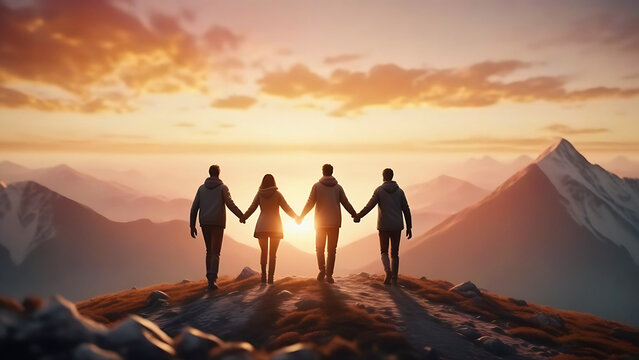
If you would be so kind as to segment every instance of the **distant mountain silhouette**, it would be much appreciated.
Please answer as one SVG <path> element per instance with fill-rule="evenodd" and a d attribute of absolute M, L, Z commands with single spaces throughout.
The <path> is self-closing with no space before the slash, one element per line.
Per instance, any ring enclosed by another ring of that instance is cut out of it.
<path fill-rule="evenodd" d="M 468 181 L 482 188 L 488 189 L 492 190 L 511 176 L 516 172 L 524 168 L 535 160 L 527 155 L 522 155 L 510 161 L 506 162 L 499 161 L 489 156 L 485 156 L 481 158 L 471 158 L 459 164 L 451 166 L 446 169 L 446 173 L 451 176 Z"/>
<path fill-rule="evenodd" d="M 470 280 L 487 289 L 506 295 L 526 298 L 532 301 L 560 308 L 589 312 L 608 318 L 639 324 L 639 310 L 635 300 L 639 298 L 639 267 L 637 263 L 637 247 L 639 243 L 639 181 L 619 178 L 588 162 L 565 139 L 548 149 L 536 162 L 513 176 L 482 201 L 450 217 L 419 239 L 418 245 L 403 252 L 400 272 L 457 281 Z M 376 270 L 379 264 L 371 263 L 364 270 Z"/>
<path fill-rule="evenodd" d="M 89 206 L 101 214 L 112 220 L 119 221 L 129 221 L 147 218 L 153 221 L 166 221 L 180 219 L 187 220 L 191 202 L 186 199 L 166 199 L 144 195 L 129 187 L 113 181 L 104 181 L 89 175 L 80 172 L 64 164 L 52 167 L 36 169 L 30 169 L 8 161 L 0 162 L 0 179 L 6 183 L 21 181 L 34 181 L 47 187 L 69 198 Z"/>
<path fill-rule="evenodd" d="M 404 189 L 408 200 L 413 209 L 433 212 L 443 214 L 452 214 L 464 208 L 477 202 L 491 192 L 481 188 L 469 182 L 453 177 L 446 175 L 442 175 L 425 183 L 409 186 Z"/>
<path fill-rule="evenodd" d="M 58 293 L 76 300 L 102 293 L 160 282 L 173 282 L 185 279 L 199 279 L 204 277 L 204 244 L 202 238 L 191 239 L 188 232 L 189 227 L 187 221 L 175 221 L 159 223 L 144 220 L 122 223 L 111 221 L 85 206 L 58 194 L 34 182 L 19 182 L 0 189 L 0 288 L 0 293 L 16 297 L 32 294 L 43 295 Z M 259 250 L 237 242 L 226 236 L 222 249 L 221 274 L 236 274 L 246 265 L 259 266 Z M 314 257 L 284 242 L 280 245 L 277 276 L 288 274 L 311 275 L 314 271 Z"/>

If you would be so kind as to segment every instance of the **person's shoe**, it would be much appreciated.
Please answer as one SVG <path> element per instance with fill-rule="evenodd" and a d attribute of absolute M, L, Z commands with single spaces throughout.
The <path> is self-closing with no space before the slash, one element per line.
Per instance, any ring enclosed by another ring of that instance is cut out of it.
<path fill-rule="evenodd" d="M 213 291 L 218 289 L 219 288 L 218 285 L 214 282 L 210 282 L 208 285 L 208 290 Z"/>
<path fill-rule="evenodd" d="M 325 273 L 324 271 L 320 271 L 317 276 L 317 280 L 319 281 L 323 281 L 325 277 Z"/>
<path fill-rule="evenodd" d="M 332 276 L 331 277 L 330 275 L 326 277 L 326 281 L 330 284 L 333 284 L 335 281 Z"/>
<path fill-rule="evenodd" d="M 393 275 L 391 271 L 386 271 L 386 275 L 384 281 L 384 285 L 391 285 L 393 277 Z"/>
<path fill-rule="evenodd" d="M 261 276 L 261 283 L 266 283 L 267 281 L 267 279 L 266 274 L 262 273 Z"/>
<path fill-rule="evenodd" d="M 268 280 L 268 284 L 273 284 L 274 280 L 274 277 L 271 275 L 269 275 Z"/>

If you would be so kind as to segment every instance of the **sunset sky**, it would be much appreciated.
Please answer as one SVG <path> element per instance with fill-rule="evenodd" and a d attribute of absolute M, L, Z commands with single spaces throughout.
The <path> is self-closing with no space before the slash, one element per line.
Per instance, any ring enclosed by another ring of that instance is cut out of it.
<path fill-rule="evenodd" d="M 300 211 L 312 183 L 318 179 L 320 165 L 330 161 L 356 208 L 363 206 L 379 181 L 381 168 L 393 166 L 401 185 L 426 181 L 441 173 L 432 164 L 488 155 L 509 161 L 521 155 L 536 156 L 560 137 L 566 137 L 589 159 L 605 161 L 621 155 L 637 163 L 639 152 L 639 1 L 624 1 L 354 1 L 134 1 L 4 1 L 0 0 L 0 160 L 11 160 L 29 166 L 51 166 L 65 162 L 100 176 L 109 171 L 135 171 L 147 194 L 191 198 L 212 162 L 219 163 L 240 207 L 247 207 L 264 172 L 273 172 L 294 210 Z M 298 226 L 286 219 L 287 232 L 296 232 L 312 252 L 311 225 Z M 374 231 L 372 215 L 359 226 L 344 226 L 351 239 Z M 252 227 L 232 224 L 230 233 L 251 243 Z M 126 177 L 117 179 L 131 186 L 134 176 Z"/>
<path fill-rule="evenodd" d="M 74 1 L 3 1 L 0 12 L 0 149 L 4 153 L 62 152 L 67 153 L 187 153 L 288 151 L 293 150 L 368 151 L 372 149 L 416 152 L 513 153 L 538 153 L 559 136 L 565 136 L 587 153 L 610 153 L 638 157 L 639 141 L 639 6 L 636 1 L 397 1 Z"/>

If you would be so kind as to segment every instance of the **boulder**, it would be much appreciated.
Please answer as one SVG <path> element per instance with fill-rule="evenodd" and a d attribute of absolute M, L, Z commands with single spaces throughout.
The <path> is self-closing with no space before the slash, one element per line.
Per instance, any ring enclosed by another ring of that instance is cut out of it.
<path fill-rule="evenodd" d="M 174 356 L 176 352 L 173 347 L 173 340 L 160 329 L 157 325 L 150 321 L 135 315 L 130 315 L 127 319 L 122 322 L 112 329 L 102 337 L 98 343 L 101 347 L 118 352 L 126 359 L 169 359 Z"/>
<path fill-rule="evenodd" d="M 79 345 L 74 349 L 73 354 L 73 360 L 122 360 L 122 357 L 117 353 L 103 349 L 93 344 L 88 343 L 84 343 Z"/>
<path fill-rule="evenodd" d="M 158 290 L 156 290 L 149 294 L 149 295 L 146 300 L 147 304 L 147 305 L 151 306 L 156 305 L 159 303 L 164 304 L 169 297 L 169 295 L 162 291 Z"/>
<path fill-rule="evenodd" d="M 427 281 L 427 278 L 424 276 L 422 276 L 418 279 L 422 281 Z"/>
<path fill-rule="evenodd" d="M 370 274 L 366 272 L 361 272 L 360 271 L 359 276 L 365 278 L 369 278 L 370 276 Z"/>
<path fill-rule="evenodd" d="M 469 281 L 456 285 L 448 290 L 451 291 L 458 293 L 463 296 L 466 297 L 471 298 L 479 296 L 481 296 L 481 292 L 480 291 L 476 286 L 476 285 Z"/>
<path fill-rule="evenodd" d="M 306 298 L 299 301 L 295 303 L 296 308 L 301 311 L 304 311 L 316 308 L 318 308 L 323 305 L 322 301 L 315 299 Z"/>
<path fill-rule="evenodd" d="M 277 298 L 281 300 L 292 298 L 294 295 L 290 291 L 286 290 L 282 290 L 277 294 Z"/>
<path fill-rule="evenodd" d="M 500 340 L 496 338 L 487 336 L 483 336 L 475 341 L 479 344 L 485 349 L 490 352 L 498 356 L 506 356 L 514 353 L 516 351 L 510 346 L 505 344 Z"/>
<path fill-rule="evenodd" d="M 530 320 L 532 323 L 539 327 L 549 327 L 562 328 L 564 325 L 564 321 L 559 315 L 555 314 L 537 313 L 531 317 Z"/>
<path fill-rule="evenodd" d="M 14 334 L 21 325 L 23 319 L 21 313 L 5 308 L 0 308 L 0 339 L 7 339 Z"/>
<path fill-rule="evenodd" d="M 479 296 L 481 296 L 481 291 L 477 288 L 475 284 L 469 281 L 466 281 L 466 282 L 458 284 L 450 288 L 449 291 L 455 292 L 465 297 L 472 298 Z"/>
<path fill-rule="evenodd" d="M 302 344 L 297 343 L 283 348 L 276 351 L 272 354 L 271 360 L 320 360 L 320 355 L 312 349 Z"/>
<path fill-rule="evenodd" d="M 236 278 L 235 280 L 238 281 L 250 278 L 251 277 L 257 276 L 260 275 L 260 274 L 249 267 L 244 267 L 240 273 Z"/>
<path fill-rule="evenodd" d="M 481 335 L 478 331 L 473 328 L 467 327 L 461 326 L 463 327 L 458 327 L 456 330 L 457 334 L 466 338 L 470 340 L 474 340 L 479 338 L 482 336 Z"/>
<path fill-rule="evenodd" d="M 212 349 L 217 348 L 223 345 L 223 341 L 215 336 L 191 327 L 185 327 L 177 337 L 175 340 L 175 349 L 180 357 L 191 360 L 206 359 L 208 358 L 208 354 Z"/>
<path fill-rule="evenodd" d="M 75 305 L 61 296 L 54 296 L 42 307 L 37 310 L 26 319 L 23 325 L 18 328 L 15 335 L 16 340 L 21 341 L 27 341 L 33 344 L 42 344 L 44 348 L 52 347 L 57 348 L 71 346 L 86 342 L 90 343 L 95 341 L 97 337 L 106 332 L 106 328 L 102 325 L 95 322 L 79 314 Z"/>

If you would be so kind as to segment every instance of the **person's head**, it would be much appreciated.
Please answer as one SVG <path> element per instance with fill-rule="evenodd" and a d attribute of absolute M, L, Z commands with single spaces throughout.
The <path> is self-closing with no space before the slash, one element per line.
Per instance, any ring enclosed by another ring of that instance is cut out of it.
<path fill-rule="evenodd" d="M 329 164 L 324 164 L 322 167 L 322 174 L 325 176 L 331 176 L 333 173 L 333 166 Z"/>
<path fill-rule="evenodd" d="M 263 178 L 260 187 L 260 189 L 270 188 L 271 187 L 275 187 L 276 185 L 274 177 L 270 174 L 266 174 Z"/>
<path fill-rule="evenodd" d="M 212 177 L 219 177 L 220 171 L 220 167 L 217 165 L 211 165 L 209 168 L 209 175 Z"/>
<path fill-rule="evenodd" d="M 383 180 L 386 181 L 390 181 L 393 179 L 394 173 L 392 169 L 388 168 L 387 168 L 385 169 L 384 169 L 382 174 L 383 176 Z"/>

